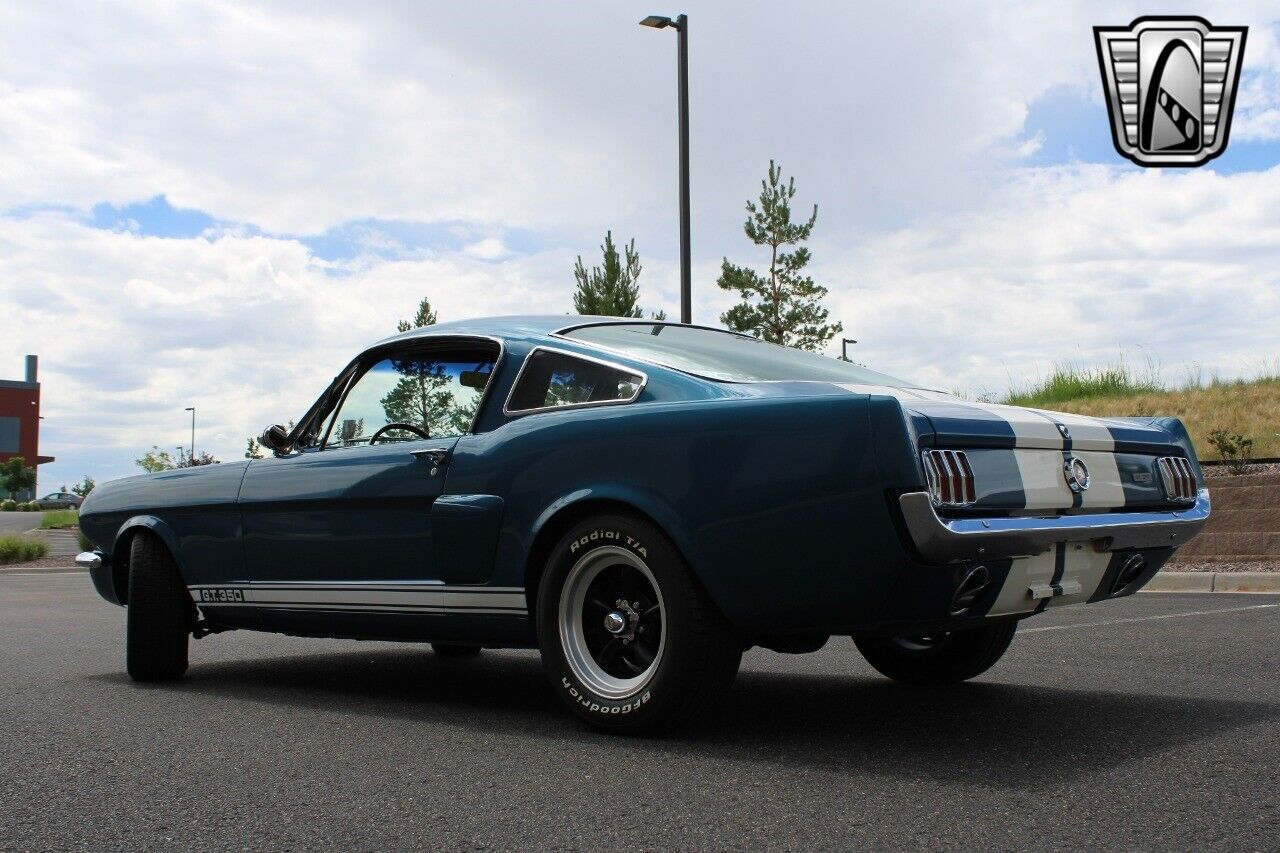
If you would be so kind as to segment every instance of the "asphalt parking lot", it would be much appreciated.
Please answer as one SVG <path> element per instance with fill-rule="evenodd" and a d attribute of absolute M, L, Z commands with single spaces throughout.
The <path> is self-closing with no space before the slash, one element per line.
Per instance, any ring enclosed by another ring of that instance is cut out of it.
<path fill-rule="evenodd" d="M 0 512 L 0 535 L 12 533 L 22 533 L 38 527 L 43 517 L 43 512 Z"/>
<path fill-rule="evenodd" d="M 121 671 L 123 611 L 97 599 L 84 575 L 0 575 L 0 649 L 4 745 L 0 766 L 0 844 L 4 849 L 527 848 L 975 848 L 1126 847 L 1273 849 L 1280 847 L 1280 600 L 1277 596 L 1144 594 L 1127 600 L 1051 613 L 1025 624 L 1006 659 L 980 680 L 948 690 L 905 689 L 882 680 L 864 664 L 847 637 L 802 658 L 755 650 L 747 656 L 726 716 L 709 730 L 670 739 L 622 739 L 590 733 L 557 706 L 533 652 L 489 652 L 474 662 L 441 660 L 419 646 L 298 639 L 240 632 L 199 640 L 187 679 L 166 687 L 137 687 Z"/>

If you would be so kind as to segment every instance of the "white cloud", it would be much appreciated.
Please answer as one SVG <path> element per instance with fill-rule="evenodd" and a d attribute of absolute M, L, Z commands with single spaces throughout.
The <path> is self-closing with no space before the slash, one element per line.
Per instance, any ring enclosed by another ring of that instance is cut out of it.
<path fill-rule="evenodd" d="M 464 250 L 468 254 L 479 259 L 494 260 L 510 254 L 507 248 L 498 238 L 484 238 L 474 243 L 467 245 Z"/>
<path fill-rule="evenodd" d="M 17 372 L 22 352 L 41 353 L 43 449 L 60 460 L 40 470 L 42 484 L 74 480 L 86 471 L 101 478 L 133 473 L 131 460 L 154 443 L 166 448 L 189 442 L 185 406 L 198 406 L 198 446 L 226 460 L 242 453 L 245 439 L 268 423 L 299 416 L 334 374 L 365 345 L 394 332 L 397 319 L 412 316 L 419 299 L 428 294 L 443 318 L 523 312 L 555 313 L 567 310 L 568 285 L 555 288 L 552 281 L 570 282 L 571 260 L 565 254 L 524 256 L 512 261 L 477 260 L 464 253 L 425 259 L 372 262 L 350 275 L 333 276 L 296 241 L 227 235 L 216 238 L 165 239 L 94 229 L 58 214 L 0 221 L 0 304 L 4 305 L 4 353 Z"/>
<path fill-rule="evenodd" d="M 1002 392 L 1039 376 L 1056 361 L 1103 365 L 1126 357 L 1133 367 L 1153 359 L 1171 381 L 1195 364 L 1209 374 L 1240 375 L 1280 352 L 1280 169 L 1224 177 L 1209 171 L 1182 172 L 1113 170 L 1102 166 L 1029 170 L 1000 187 L 985 210 L 921 221 L 906 229 L 850 247 L 819 246 L 819 280 L 832 284 L 832 315 L 845 321 L 847 334 L 862 340 L 857 352 L 871 364 L 949 390 Z"/>

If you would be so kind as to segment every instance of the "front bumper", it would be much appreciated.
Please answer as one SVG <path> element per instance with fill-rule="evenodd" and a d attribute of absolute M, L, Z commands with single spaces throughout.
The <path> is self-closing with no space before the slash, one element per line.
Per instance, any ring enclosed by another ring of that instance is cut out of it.
<path fill-rule="evenodd" d="M 109 557 L 101 549 L 87 552 L 82 552 L 76 556 L 75 561 L 77 566 L 88 571 L 95 588 L 101 597 L 113 604 L 121 605 L 125 604 L 115 587 L 115 581 Z"/>
<path fill-rule="evenodd" d="M 927 492 L 912 492 L 901 495 L 899 501 L 906 527 L 917 550 L 927 562 L 945 563 L 1038 555 L 1063 542 L 1092 542 L 1099 550 L 1110 551 L 1125 549 L 1176 547 L 1184 544 L 1201 531 L 1211 513 L 1208 490 L 1201 488 L 1195 503 L 1184 510 L 1107 513 L 1045 517 L 1017 517 L 944 519 L 937 514 Z"/>

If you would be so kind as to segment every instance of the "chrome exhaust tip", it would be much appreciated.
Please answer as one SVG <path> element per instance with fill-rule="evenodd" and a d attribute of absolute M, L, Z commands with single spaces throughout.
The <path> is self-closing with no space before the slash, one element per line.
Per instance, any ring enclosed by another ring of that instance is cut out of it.
<path fill-rule="evenodd" d="M 961 616 L 968 612 L 974 605 L 978 597 L 991 583 L 990 571 L 984 566 L 980 565 L 968 570 L 959 583 L 949 605 L 949 612 L 951 616 Z"/>
<path fill-rule="evenodd" d="M 1143 555 L 1135 553 L 1126 558 L 1120 569 L 1117 573 L 1111 589 L 1111 596 L 1121 593 L 1144 573 L 1147 567 L 1147 560 Z"/>

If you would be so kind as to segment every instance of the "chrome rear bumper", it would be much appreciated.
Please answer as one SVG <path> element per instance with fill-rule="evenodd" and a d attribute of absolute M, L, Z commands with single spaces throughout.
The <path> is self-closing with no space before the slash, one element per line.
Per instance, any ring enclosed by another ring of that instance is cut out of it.
<path fill-rule="evenodd" d="M 920 555 L 930 562 L 954 562 L 1037 555 L 1062 542 L 1094 542 L 1100 550 L 1169 547 L 1183 545 L 1202 530 L 1210 514 L 1209 492 L 1202 488 L 1195 503 L 1184 510 L 1111 513 L 1046 517 L 1018 517 L 945 519 L 938 516 L 927 492 L 914 492 L 901 495 L 900 504 L 907 529 Z"/>

